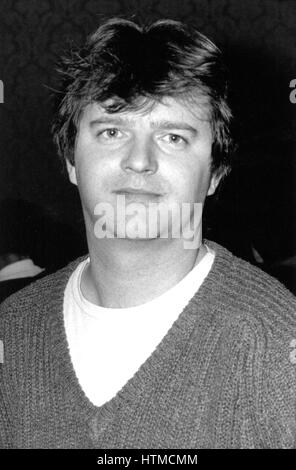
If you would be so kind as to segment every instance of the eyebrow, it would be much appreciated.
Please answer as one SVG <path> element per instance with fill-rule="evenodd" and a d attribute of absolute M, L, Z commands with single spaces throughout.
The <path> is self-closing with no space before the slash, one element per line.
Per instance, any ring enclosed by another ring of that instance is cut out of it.
<path fill-rule="evenodd" d="M 151 125 L 152 128 L 168 130 L 178 129 L 181 130 L 185 130 L 191 132 L 194 136 L 198 133 L 197 129 L 187 123 L 183 121 L 174 121 L 162 120 L 160 121 L 152 122 Z"/>
<path fill-rule="evenodd" d="M 95 120 L 90 121 L 90 127 L 92 127 L 96 125 L 104 124 L 123 125 L 130 125 L 134 126 L 134 120 L 133 120 L 126 118 L 110 116 L 106 116 L 104 117 L 95 119 Z"/>
<path fill-rule="evenodd" d="M 191 132 L 194 136 L 198 133 L 197 129 L 185 122 L 181 121 L 175 121 L 162 120 L 158 121 L 151 122 L 151 128 L 156 129 L 172 130 L 174 129 L 185 130 Z M 94 127 L 96 125 L 105 124 L 120 125 L 131 126 L 135 126 L 135 120 L 127 118 L 111 116 L 107 116 L 90 121 L 90 127 Z"/>

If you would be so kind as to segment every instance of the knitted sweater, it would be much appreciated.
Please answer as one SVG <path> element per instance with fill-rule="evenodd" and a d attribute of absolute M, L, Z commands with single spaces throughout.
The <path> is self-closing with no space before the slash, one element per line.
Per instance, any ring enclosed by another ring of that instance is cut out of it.
<path fill-rule="evenodd" d="M 94 406 L 85 395 L 79 384 L 71 362 L 63 320 L 63 295 L 68 279 L 80 260 L 75 261 L 61 270 L 34 283 L 9 298 L 1 305 L 0 322 L 0 337 L 4 346 L 4 360 L 0 367 L 0 448 L 128 448 L 180 449 L 215 448 L 296 448 L 296 303 L 294 297 L 277 281 L 251 265 L 235 257 L 227 250 L 212 242 L 207 242 L 216 252 L 214 263 L 205 281 L 154 351 L 133 376 L 111 400 L 99 407 Z"/>

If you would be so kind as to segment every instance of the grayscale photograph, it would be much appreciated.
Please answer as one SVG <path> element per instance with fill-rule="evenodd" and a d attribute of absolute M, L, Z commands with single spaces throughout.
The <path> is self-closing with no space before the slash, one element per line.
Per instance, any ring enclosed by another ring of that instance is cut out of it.
<path fill-rule="evenodd" d="M 296 449 L 296 1 L 287 0 L 0 0 L 0 449 L 96 449 L 92 464 L 134 468 L 150 465 L 198 465 L 201 450 L 224 449 Z"/>

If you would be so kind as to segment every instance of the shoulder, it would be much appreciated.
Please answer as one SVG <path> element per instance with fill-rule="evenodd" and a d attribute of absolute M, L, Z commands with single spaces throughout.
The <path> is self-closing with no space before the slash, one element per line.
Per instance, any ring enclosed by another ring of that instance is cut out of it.
<path fill-rule="evenodd" d="M 207 279 L 207 297 L 212 306 L 213 315 L 212 322 L 219 325 L 231 344 L 235 337 L 254 351 L 274 351 L 274 356 L 280 356 L 287 366 L 291 366 L 289 358 L 293 351 L 293 346 L 296 341 L 296 300 L 293 294 L 284 287 L 281 283 L 258 268 L 243 260 L 238 258 L 216 243 L 208 242 L 216 253 L 214 263 Z"/>
<path fill-rule="evenodd" d="M 208 242 L 216 253 L 214 264 L 210 273 L 207 294 L 208 298 L 212 297 L 212 315 L 210 321 L 212 330 L 217 330 L 219 339 L 221 358 L 225 353 L 229 360 L 228 366 L 234 359 L 240 382 L 246 384 L 249 394 L 257 404 L 256 412 L 260 418 L 263 432 L 265 430 L 272 447 L 290 447 L 296 445 L 296 401 L 295 397 L 296 379 L 296 300 L 292 293 L 285 288 L 281 283 L 258 268 L 238 258 L 216 243 Z"/>
<path fill-rule="evenodd" d="M 15 384 L 19 384 L 21 375 L 34 366 L 36 362 L 44 359 L 42 355 L 47 354 L 61 342 L 63 327 L 63 306 L 64 292 L 68 281 L 73 271 L 84 258 L 79 258 L 63 268 L 33 283 L 9 297 L 0 305 L 0 339 L 4 353 L 4 363 L 2 368 L 8 384 L 12 380 Z"/>
<path fill-rule="evenodd" d="M 235 256 L 225 248 L 213 242 L 207 242 L 214 250 L 216 255 L 212 270 L 212 285 L 215 285 L 217 293 L 217 299 L 224 304 L 232 305 L 244 311 L 273 312 L 288 312 L 296 314 L 296 298 L 289 290 L 276 279 L 266 273 L 259 268 Z"/>

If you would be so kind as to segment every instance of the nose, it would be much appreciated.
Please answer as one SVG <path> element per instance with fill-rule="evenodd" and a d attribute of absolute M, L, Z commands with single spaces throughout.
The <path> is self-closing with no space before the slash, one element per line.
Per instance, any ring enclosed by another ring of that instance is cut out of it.
<path fill-rule="evenodd" d="M 152 174 L 156 172 L 158 168 L 158 164 L 153 145 L 150 141 L 146 141 L 139 138 L 139 139 L 133 141 L 125 156 L 122 161 L 122 167 L 126 172 L 147 173 Z"/>

